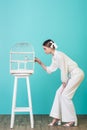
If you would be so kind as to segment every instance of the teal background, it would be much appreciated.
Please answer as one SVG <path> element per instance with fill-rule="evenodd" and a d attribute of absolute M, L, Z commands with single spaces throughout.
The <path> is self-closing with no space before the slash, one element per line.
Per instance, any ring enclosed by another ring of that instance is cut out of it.
<path fill-rule="evenodd" d="M 51 56 L 45 54 L 42 48 L 42 45 L 43 41 L 49 38 L 53 39 L 57 44 L 59 48 L 58 49 L 66 53 L 67 54 L 78 63 L 80 67 L 84 70 L 85 74 L 85 78 L 84 80 L 77 91 L 73 99 L 75 106 L 77 114 L 87 114 L 87 58 L 87 5 L 87 1 L 85 0 L 0 0 L 0 114 L 10 114 L 11 112 L 13 89 L 14 76 L 10 75 L 9 64 L 9 53 L 11 48 L 15 43 L 22 42 L 28 42 L 32 44 L 35 50 L 35 52 L 36 56 L 40 58 L 46 65 L 50 65 L 51 61 Z M 35 72 L 34 74 L 30 76 L 31 92 L 32 96 L 33 112 L 35 114 L 49 114 L 53 101 L 56 90 L 60 85 L 61 81 L 60 80 L 60 71 L 58 70 L 50 75 L 45 72 L 38 64 L 35 64 Z M 27 106 L 27 94 L 25 84 L 25 80 L 19 80 L 18 85 L 17 102 L 17 106 Z"/>

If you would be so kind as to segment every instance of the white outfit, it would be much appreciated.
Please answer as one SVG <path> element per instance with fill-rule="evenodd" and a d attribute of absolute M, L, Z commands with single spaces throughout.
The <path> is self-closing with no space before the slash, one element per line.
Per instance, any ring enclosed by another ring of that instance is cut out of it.
<path fill-rule="evenodd" d="M 61 71 L 61 80 L 62 82 L 66 82 L 67 84 L 62 93 L 61 93 L 63 85 L 62 87 L 62 84 L 56 92 L 55 98 L 54 101 L 50 115 L 51 117 L 55 118 L 60 119 L 64 122 L 68 122 L 75 121 L 75 123 L 77 123 L 77 119 L 76 114 L 72 100 L 72 99 L 74 95 L 76 90 L 82 81 L 84 77 L 84 73 L 83 72 L 78 66 L 75 62 L 66 55 L 63 53 L 59 51 L 55 50 L 55 52 L 52 58 L 52 63 L 51 65 L 46 68 L 48 69 L 46 69 L 48 73 L 50 73 L 54 71 L 56 71 L 56 69 L 60 69 Z"/>

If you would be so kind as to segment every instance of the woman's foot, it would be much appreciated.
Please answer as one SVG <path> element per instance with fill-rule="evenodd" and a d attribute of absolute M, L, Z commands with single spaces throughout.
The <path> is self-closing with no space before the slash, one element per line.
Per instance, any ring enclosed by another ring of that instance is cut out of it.
<path fill-rule="evenodd" d="M 65 127 L 71 127 L 76 126 L 75 123 L 76 122 L 69 122 L 63 125 Z"/>
<path fill-rule="evenodd" d="M 48 126 L 61 125 L 61 123 L 60 119 L 58 119 L 54 118 L 50 124 L 48 124 Z"/>

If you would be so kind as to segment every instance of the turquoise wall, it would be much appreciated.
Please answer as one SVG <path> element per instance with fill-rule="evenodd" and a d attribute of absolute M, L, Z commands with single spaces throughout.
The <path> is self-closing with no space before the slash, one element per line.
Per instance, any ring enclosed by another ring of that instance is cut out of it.
<path fill-rule="evenodd" d="M 75 60 L 84 71 L 85 73 L 85 78 L 84 80 L 77 91 L 75 96 L 73 100 L 75 105 L 77 114 L 87 114 L 87 77 L 86 79 L 87 73 L 87 56 L 86 58 L 87 52 L 87 1 L 85 0 L 4 0 L 2 1 L 0 0 L 0 114 L 10 114 L 11 112 L 12 99 L 13 91 L 13 87 L 14 77 L 10 75 L 9 68 L 9 55 L 10 49 L 15 43 L 27 41 L 26 42 L 32 43 L 33 46 L 35 50 L 36 56 L 40 58 L 46 65 L 50 65 L 51 60 L 51 56 L 45 54 L 42 48 L 42 45 L 43 41 L 49 38 L 53 39 L 58 45 L 59 46 L 59 50 L 63 51 L 66 53 Z M 35 72 L 34 74 L 30 76 L 31 92 L 32 96 L 33 110 L 34 114 L 48 114 L 50 111 L 56 90 L 60 85 L 61 81 L 60 80 L 60 72 L 59 70 L 49 75 L 37 64 L 35 64 Z M 17 102 L 17 106 L 27 106 L 27 96 L 25 84 L 25 80 L 19 80 L 18 85 Z"/>

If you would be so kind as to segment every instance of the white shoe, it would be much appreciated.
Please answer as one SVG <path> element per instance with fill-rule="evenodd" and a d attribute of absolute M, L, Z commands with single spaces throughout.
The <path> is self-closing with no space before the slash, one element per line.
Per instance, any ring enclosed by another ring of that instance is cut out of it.
<path fill-rule="evenodd" d="M 75 122 L 69 122 L 63 125 L 65 127 L 70 127 L 77 126 L 77 123 Z"/>
<path fill-rule="evenodd" d="M 52 123 L 48 124 L 48 126 L 53 126 L 57 124 L 59 127 L 61 125 L 61 121 L 59 121 L 61 120 L 57 121 L 54 123 L 50 122 Z"/>
<path fill-rule="evenodd" d="M 76 120 L 74 126 L 77 126 L 78 124 Z"/>
<path fill-rule="evenodd" d="M 61 125 L 61 121 L 60 119 L 57 123 L 58 127 L 59 126 Z"/>
<path fill-rule="evenodd" d="M 55 126 L 53 125 L 55 124 L 52 123 L 48 124 L 48 126 Z"/>

